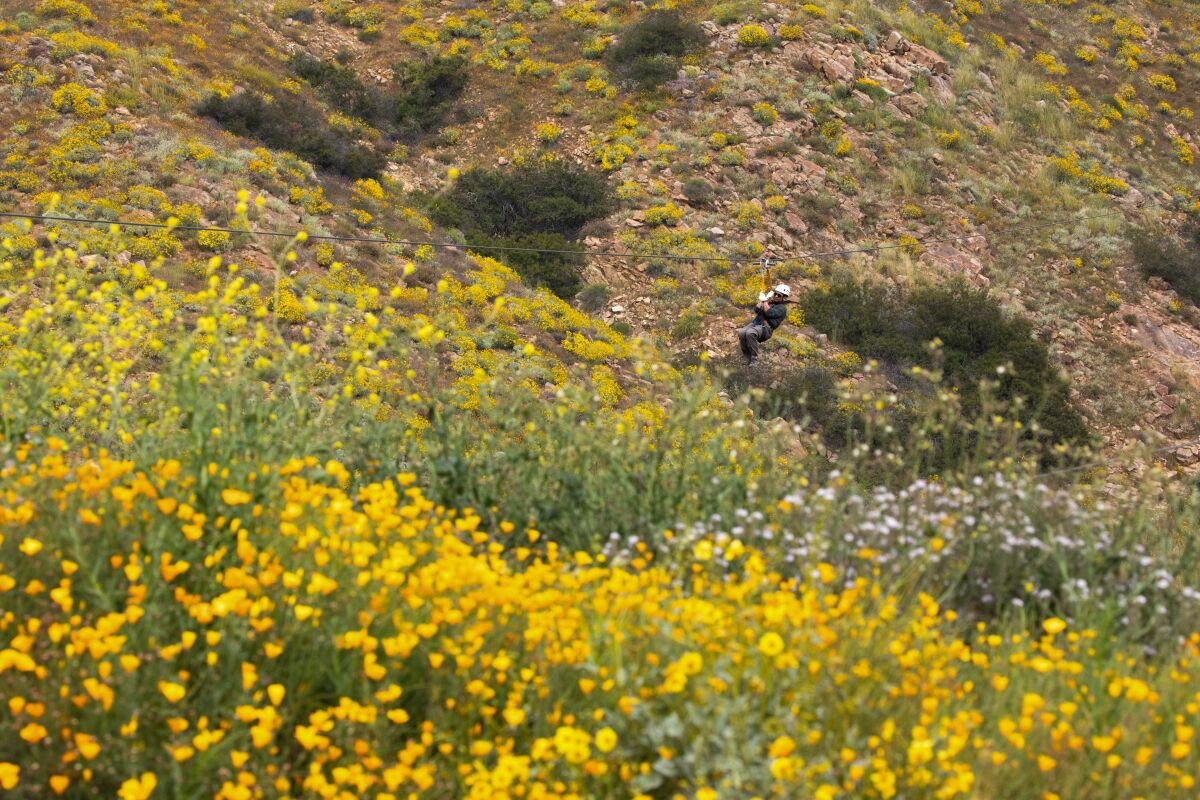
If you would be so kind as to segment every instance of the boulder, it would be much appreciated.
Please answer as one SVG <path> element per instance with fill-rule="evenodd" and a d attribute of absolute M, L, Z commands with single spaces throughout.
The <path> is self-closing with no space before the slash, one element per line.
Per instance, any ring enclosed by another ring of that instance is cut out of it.
<path fill-rule="evenodd" d="M 903 93 L 908 85 L 907 81 L 900 78 L 888 75 L 880 75 L 876 79 L 882 87 L 892 96 Z"/>
<path fill-rule="evenodd" d="M 943 106 L 951 107 L 955 105 L 957 101 L 957 97 L 952 88 L 949 79 L 944 76 L 938 75 L 934 75 L 930 81 L 930 90 L 934 100 Z"/>
<path fill-rule="evenodd" d="M 907 52 L 910 46 L 899 31 L 893 30 L 886 35 L 883 46 L 886 51 L 899 54 Z"/>
<path fill-rule="evenodd" d="M 850 83 L 854 81 L 855 75 L 855 62 L 850 56 L 831 56 L 821 62 L 819 70 L 826 79 L 835 83 Z"/>
<path fill-rule="evenodd" d="M 826 172 L 823 167 L 807 159 L 800 158 L 795 160 L 795 165 L 800 168 L 806 176 L 810 176 L 823 181 L 826 176 Z"/>
<path fill-rule="evenodd" d="M 738 133 L 749 137 L 753 137 L 761 135 L 763 131 L 763 127 L 757 122 L 753 118 L 749 109 L 744 108 L 740 108 L 734 113 L 731 123 L 732 129 Z"/>
<path fill-rule="evenodd" d="M 906 83 L 911 80 L 912 75 L 911 70 L 906 67 L 894 59 L 889 59 L 884 61 L 882 65 L 883 71 L 892 76 L 905 82 Z"/>
<path fill-rule="evenodd" d="M 801 54 L 801 61 L 818 73 L 827 80 L 836 83 L 852 83 L 855 77 L 855 63 L 851 55 L 832 52 L 822 48 L 812 48 Z"/>
<path fill-rule="evenodd" d="M 1194 361 L 1200 361 L 1200 345 L 1168 327 L 1160 325 L 1148 319 L 1144 319 L 1139 326 L 1135 338 L 1144 348 L 1176 357 Z"/>
<path fill-rule="evenodd" d="M 934 51 L 921 45 L 910 44 L 907 55 L 910 60 L 927 69 L 934 75 L 949 75 L 949 66 L 945 59 Z"/>
<path fill-rule="evenodd" d="M 29 61 L 48 57 L 53 46 L 52 42 L 41 37 L 34 36 L 29 39 L 27 44 L 26 57 Z"/>
<path fill-rule="evenodd" d="M 966 275 L 973 278 L 980 275 L 983 267 L 982 262 L 979 258 L 971 254 L 960 251 L 951 243 L 928 243 L 925 251 L 928 257 L 934 261 L 952 270 Z"/>
<path fill-rule="evenodd" d="M 918 116 L 925 111 L 928 106 L 928 101 L 925 97 L 918 93 L 913 92 L 902 95 L 897 98 L 895 102 L 897 106 L 902 112 L 912 116 Z"/>
<path fill-rule="evenodd" d="M 1200 445 L 1193 445 L 1181 447 L 1174 451 L 1175 459 L 1182 464 L 1193 464 L 1200 460 Z"/>
<path fill-rule="evenodd" d="M 799 180 L 799 176 L 793 171 L 783 168 L 772 170 L 771 176 L 771 180 L 778 188 L 789 188 L 795 185 Z"/>
<path fill-rule="evenodd" d="M 1145 204 L 1146 200 L 1145 196 L 1142 192 L 1135 188 L 1131 188 L 1126 194 L 1121 197 L 1119 201 L 1123 203 L 1137 208 L 1141 208 Z"/>

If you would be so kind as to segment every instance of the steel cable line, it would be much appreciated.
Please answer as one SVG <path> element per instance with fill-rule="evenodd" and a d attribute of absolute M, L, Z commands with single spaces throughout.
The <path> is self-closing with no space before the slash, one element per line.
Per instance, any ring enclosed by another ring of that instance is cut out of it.
<path fill-rule="evenodd" d="M 34 221 L 122 227 L 134 227 L 195 232 L 216 232 L 276 237 L 293 239 L 302 233 L 310 240 L 389 245 L 427 246 L 446 249 L 532 253 L 597 257 L 663 259 L 686 261 L 745 263 L 758 263 L 761 259 L 732 256 L 709 256 L 676 254 L 640 254 L 628 252 L 521 247 L 480 243 L 463 243 L 429 240 L 391 239 L 377 237 L 343 236 L 328 234 L 311 234 L 305 231 L 290 232 L 210 226 L 86 218 L 15 212 L 0 212 L 0 218 L 13 218 Z M 911 247 L 913 242 L 833 250 L 800 252 L 780 257 L 812 260 L 854 254 L 864 254 Z M 1119 216 L 1119 212 L 1111 211 L 1072 220 L 1021 224 L 1008 227 L 1005 232 L 1062 226 Z M 946 237 L 914 238 L 916 244 L 923 245 L 964 241 L 989 236 L 989 231 Z"/>
<path fill-rule="evenodd" d="M 1088 463 L 1033 473 L 1033 477 L 1040 477 L 1079 472 L 1108 467 L 1121 465 L 1125 459 L 1118 456 L 1106 460 Z M 1172 445 L 1155 448 L 1145 451 L 1145 455 L 1157 455 L 1177 451 L 1191 446 L 1200 445 L 1200 439 L 1192 439 Z"/>

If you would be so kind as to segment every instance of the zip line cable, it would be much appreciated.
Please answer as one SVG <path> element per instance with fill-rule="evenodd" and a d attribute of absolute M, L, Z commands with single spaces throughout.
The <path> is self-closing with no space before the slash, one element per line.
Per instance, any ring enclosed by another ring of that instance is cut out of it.
<path fill-rule="evenodd" d="M 308 239 L 322 241 L 419 246 L 449 249 L 570 255 L 596 257 L 663 259 L 686 261 L 758 263 L 762 260 L 731 256 L 708 256 L 673 254 L 652 254 L 640 255 L 635 253 L 597 250 L 581 250 L 523 247 L 424 240 L 389 239 L 376 237 L 342 236 L 327 234 L 311 234 L 302 231 Z M 209 226 L 85 218 L 13 212 L 0 212 L 0 218 L 12 218 L 46 222 L 56 222 L 102 226 L 133 227 L 199 232 L 215 232 L 289 238 L 295 239 L 301 232 L 291 232 Z M 791 257 L 810 260 L 844 255 L 863 254 L 912 247 L 912 242 L 884 244 L 868 247 L 821 251 L 799 252 Z M 1046 222 L 1015 225 L 1007 230 L 1023 230 L 1054 227 L 1120 216 L 1118 212 L 1112 211 L 1063 222 Z M 956 242 L 985 237 L 990 234 L 981 232 L 956 236 L 923 239 L 914 237 L 916 245 Z"/>
<path fill-rule="evenodd" d="M 1042 477 L 1079 472 L 1119 465 L 1125 461 L 1123 457 L 1114 457 L 1106 460 L 1033 473 L 1033 477 Z M 1168 453 L 1194 446 L 1200 446 L 1200 438 L 1174 444 L 1173 445 L 1156 448 L 1146 451 L 1146 455 L 1155 455 Z"/>

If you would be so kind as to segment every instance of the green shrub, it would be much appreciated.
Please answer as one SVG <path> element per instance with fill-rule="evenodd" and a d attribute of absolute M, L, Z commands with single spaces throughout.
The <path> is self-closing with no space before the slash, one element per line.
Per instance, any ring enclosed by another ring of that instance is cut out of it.
<path fill-rule="evenodd" d="M 269 100 L 258 93 L 243 92 L 227 97 L 213 94 L 200 104 L 198 112 L 213 119 L 234 134 L 258 140 L 269 147 L 288 150 L 322 169 L 339 173 L 354 179 L 377 176 L 385 163 L 385 157 L 373 149 L 357 142 L 352 134 L 329 125 L 321 111 L 299 96 L 282 93 Z"/>
<path fill-rule="evenodd" d="M 688 309 L 675 320 L 671 328 L 671 335 L 673 339 L 680 341 L 692 338 L 700 334 L 703 330 L 703 316 L 695 309 Z"/>
<path fill-rule="evenodd" d="M 731 0 L 728 2 L 720 3 L 713 7 L 711 13 L 714 20 L 720 25 L 727 25 L 750 18 L 759 11 L 760 4 L 754 0 Z"/>
<path fill-rule="evenodd" d="M 778 119 L 779 115 L 774 106 L 766 101 L 754 104 L 751 115 L 754 120 L 764 127 L 768 127 L 774 124 Z"/>
<path fill-rule="evenodd" d="M 426 62 L 404 62 L 393 68 L 394 80 L 386 86 L 366 85 L 353 69 L 333 63 L 325 62 L 301 52 L 291 57 L 291 65 L 296 74 L 314 86 L 326 101 L 343 112 L 362 119 L 392 135 L 411 135 L 428 130 L 436 125 L 465 88 L 468 80 L 466 64 L 461 58 L 439 57 Z"/>
<path fill-rule="evenodd" d="M 836 215 L 835 213 L 838 207 L 838 200 L 836 195 L 821 193 L 802 195 L 799 207 L 800 212 L 808 226 L 819 228 L 829 225 Z"/>
<path fill-rule="evenodd" d="M 273 12 L 280 17 L 297 21 L 308 24 L 313 23 L 316 18 L 315 9 L 310 5 L 309 0 L 279 0 L 274 4 Z"/>
<path fill-rule="evenodd" d="M 603 175 L 585 168 L 556 161 L 520 167 L 507 171 L 473 168 L 462 174 L 452 187 L 435 201 L 433 211 L 435 220 L 444 225 L 461 228 L 466 233 L 478 231 L 495 236 L 517 236 L 534 233 L 556 233 L 567 239 L 575 239 L 584 223 L 607 215 L 612 206 L 611 194 Z"/>
<path fill-rule="evenodd" d="M 729 167 L 742 166 L 745 162 L 745 154 L 739 147 L 730 147 L 723 150 L 718 154 L 717 161 L 722 166 Z"/>
<path fill-rule="evenodd" d="M 742 27 L 738 32 L 737 39 L 740 46 L 752 48 L 765 47 L 770 43 L 770 37 L 764 28 L 756 24 L 749 24 Z"/>
<path fill-rule="evenodd" d="M 766 419 L 781 417 L 791 422 L 817 424 L 827 436 L 831 434 L 837 422 L 838 391 L 834 375 L 827 369 L 814 365 L 800 366 L 786 365 L 764 369 L 746 369 L 733 360 L 718 365 L 723 384 L 730 395 L 745 396 L 759 418 Z"/>
<path fill-rule="evenodd" d="M 1166 281 L 1181 296 L 1200 306 L 1200 225 L 1191 224 L 1183 232 L 1186 244 L 1182 244 L 1173 236 L 1165 231 L 1145 229 L 1134 232 L 1130 241 L 1133 257 L 1139 268 L 1147 277 L 1157 277 Z"/>
<path fill-rule="evenodd" d="M 701 178 L 693 177 L 685 181 L 683 188 L 683 194 L 689 203 L 693 205 L 705 205 L 711 202 L 715 197 L 715 188 L 707 181 Z"/>
<path fill-rule="evenodd" d="M 985 289 L 974 289 L 961 280 L 945 286 L 925 286 L 909 292 L 864 281 L 842 279 L 821 290 L 806 293 L 802 302 L 806 321 L 829 334 L 833 340 L 898 367 L 917 365 L 928 369 L 941 365 L 946 382 L 960 391 L 965 412 L 974 414 L 981 406 L 980 382 L 994 382 L 996 399 L 1010 406 L 1019 420 L 1038 423 L 1052 444 L 1084 444 L 1090 436 L 1082 418 L 1069 402 L 1069 384 L 1052 364 L 1047 348 L 1033 337 L 1029 322 L 1007 313 Z M 941 342 L 941 348 L 933 352 L 927 344 L 936 339 Z"/>
<path fill-rule="evenodd" d="M 651 12 L 622 32 L 617 42 L 607 50 L 605 56 L 611 70 L 624 82 L 645 89 L 652 88 L 675 78 L 681 57 L 702 47 L 705 42 L 705 35 L 699 25 L 684 20 L 674 10 L 659 10 Z"/>
<path fill-rule="evenodd" d="M 596 283 L 586 284 L 578 294 L 578 300 L 581 308 L 591 313 L 598 312 L 606 306 L 610 297 L 610 290 L 607 285 Z"/>
<path fill-rule="evenodd" d="M 583 249 L 575 241 L 586 222 L 606 216 L 613 205 L 612 195 L 603 175 L 585 168 L 554 161 L 523 166 L 507 171 L 473 168 L 461 175 L 449 190 L 431 201 L 431 217 L 441 225 L 460 229 L 469 241 L 520 248 L 534 248 L 568 252 L 494 252 L 495 256 L 515 269 L 527 283 L 548 288 L 558 296 L 568 299 L 574 296 L 582 283 L 578 273 L 583 258 L 572 253 Z"/>
<path fill-rule="evenodd" d="M 530 232 L 506 237 L 475 237 L 473 241 L 483 240 L 496 245 L 534 250 L 575 251 L 581 255 L 565 252 L 483 251 L 488 254 L 506 263 L 520 274 L 525 283 L 546 288 L 561 298 L 569 299 L 575 296 L 582 282 L 580 271 L 583 263 L 582 246 L 555 232 Z"/>

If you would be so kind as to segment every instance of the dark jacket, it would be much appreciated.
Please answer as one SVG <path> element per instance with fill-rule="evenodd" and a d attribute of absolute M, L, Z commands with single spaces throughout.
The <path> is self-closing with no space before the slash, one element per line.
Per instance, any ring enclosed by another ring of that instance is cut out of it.
<path fill-rule="evenodd" d="M 765 341 L 770 338 L 773 333 L 787 318 L 787 311 L 786 304 L 780 303 L 778 304 L 769 304 L 768 311 L 763 311 L 757 303 L 754 307 L 755 317 L 751 324 L 756 324 L 763 330 L 759 341 Z"/>

